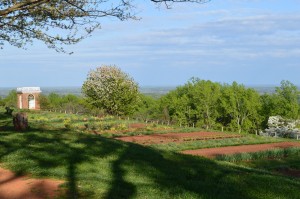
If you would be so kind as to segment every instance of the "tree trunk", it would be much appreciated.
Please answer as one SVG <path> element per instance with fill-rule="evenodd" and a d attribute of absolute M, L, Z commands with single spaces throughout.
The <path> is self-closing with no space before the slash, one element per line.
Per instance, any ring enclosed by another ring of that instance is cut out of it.
<path fill-rule="evenodd" d="M 237 122 L 238 132 L 241 133 L 241 130 L 240 119 L 241 118 L 237 117 Z"/>

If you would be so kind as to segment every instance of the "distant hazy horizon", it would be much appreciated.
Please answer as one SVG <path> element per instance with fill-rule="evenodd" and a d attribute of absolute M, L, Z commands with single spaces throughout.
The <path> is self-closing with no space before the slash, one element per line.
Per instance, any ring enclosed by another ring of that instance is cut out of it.
<path fill-rule="evenodd" d="M 47 95 L 51 93 L 56 93 L 61 95 L 72 94 L 77 95 L 81 95 L 81 87 L 77 86 L 63 86 L 61 87 L 40 87 L 42 91 L 43 94 Z M 144 87 L 140 87 L 140 92 L 142 93 L 157 94 L 161 95 L 165 94 L 171 90 L 176 88 L 176 86 L 157 86 L 159 87 L 151 86 L 146 86 Z M 3 97 L 7 96 L 10 91 L 16 89 L 16 87 L 0 87 L 0 96 Z"/>
<path fill-rule="evenodd" d="M 60 87 L 41 87 L 42 93 L 46 95 L 50 94 L 51 93 L 56 93 L 61 95 L 72 94 L 77 95 L 81 95 L 81 87 L 79 86 L 62 86 Z M 175 88 L 182 85 L 177 85 L 179 86 L 140 86 L 140 92 L 144 94 L 152 94 L 163 95 L 174 89 L 177 89 Z M 255 89 L 256 90 L 261 94 L 266 93 L 271 93 L 275 91 L 275 87 L 280 86 L 278 85 L 245 85 L 246 87 Z M 0 97 L 6 97 L 11 90 L 15 90 L 17 88 L 15 87 L 0 87 Z M 300 90 L 300 86 L 297 86 L 299 90 Z"/>

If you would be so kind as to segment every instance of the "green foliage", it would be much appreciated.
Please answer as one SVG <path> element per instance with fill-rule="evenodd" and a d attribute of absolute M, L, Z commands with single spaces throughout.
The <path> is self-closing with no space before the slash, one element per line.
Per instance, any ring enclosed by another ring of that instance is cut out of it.
<path fill-rule="evenodd" d="M 299 113 L 299 105 L 298 98 L 300 93 L 295 85 L 288 81 L 282 81 L 280 87 L 276 87 L 276 92 L 273 96 L 274 104 L 274 115 L 279 115 L 286 118 L 293 119 L 298 119 Z"/>
<path fill-rule="evenodd" d="M 177 87 L 177 89 L 168 93 L 168 94 L 162 97 L 160 101 L 161 111 L 166 109 L 172 121 L 185 126 L 191 126 L 196 124 L 196 126 L 208 129 L 219 129 L 223 127 L 227 127 L 240 132 L 243 131 L 253 132 L 259 129 L 262 119 L 259 113 L 261 107 L 259 95 L 254 89 L 247 89 L 242 85 L 240 85 L 235 82 L 231 85 L 223 85 L 209 81 L 201 80 L 193 78 L 188 83 L 183 86 Z"/>
<path fill-rule="evenodd" d="M 299 92 L 296 86 L 288 81 L 281 81 L 281 87 L 276 88 L 276 94 L 267 94 L 261 95 L 253 89 L 247 88 L 243 85 L 234 82 L 230 85 L 226 84 L 222 85 L 218 83 L 193 78 L 184 85 L 178 87 L 164 96 L 159 101 L 159 108 L 161 116 L 156 118 L 170 121 L 182 126 L 195 126 L 208 129 L 230 129 L 232 131 L 256 133 L 261 129 L 267 128 L 267 121 L 270 116 L 279 115 L 285 118 L 297 119 L 300 113 L 299 102 Z"/>
<path fill-rule="evenodd" d="M 63 122 L 64 125 L 66 129 L 71 129 L 72 120 L 70 118 L 66 118 Z"/>
<path fill-rule="evenodd" d="M 142 94 L 139 94 L 139 99 L 137 109 L 133 115 L 134 117 L 144 121 L 148 121 L 154 119 L 160 118 L 161 116 L 159 109 L 159 107 L 158 100 L 154 99 L 153 97 Z"/>
<path fill-rule="evenodd" d="M 210 81 L 200 80 L 196 78 L 193 78 L 191 82 L 188 83 L 191 88 L 189 95 L 192 101 L 191 106 L 194 110 L 195 114 L 194 113 L 195 116 L 198 120 L 197 124 L 202 124 L 206 129 L 210 129 L 215 126 L 216 120 L 219 115 L 218 109 L 219 105 L 219 100 L 221 96 L 221 85 L 217 83 L 214 83 Z"/>
<path fill-rule="evenodd" d="M 274 114 L 276 115 L 274 111 L 276 110 L 276 107 L 274 103 L 274 95 L 266 94 L 264 94 L 260 96 L 260 102 L 262 106 L 262 107 L 259 112 L 262 118 L 262 122 L 261 125 L 263 128 L 264 129 L 268 128 L 268 120 L 270 116 L 274 116 Z"/>
<path fill-rule="evenodd" d="M 4 100 L 0 95 L 0 107 L 3 106 L 5 106 L 5 104 Z"/>
<path fill-rule="evenodd" d="M 8 95 L 7 97 L 2 100 L 2 103 L 4 103 L 4 105 L 8 107 L 12 107 L 16 108 L 17 106 L 17 94 L 16 90 L 11 90 Z"/>
<path fill-rule="evenodd" d="M 264 159 L 275 159 L 284 158 L 290 156 L 299 156 L 300 154 L 300 148 L 295 147 L 291 147 L 293 148 L 275 149 L 250 153 L 241 153 L 230 155 L 219 155 L 215 158 L 218 160 L 220 160 L 230 162 L 235 162 L 248 161 Z"/>
<path fill-rule="evenodd" d="M 260 123 L 261 119 L 259 115 L 259 111 L 261 107 L 259 94 L 253 89 L 245 88 L 245 86 L 237 84 L 236 82 L 233 82 L 232 85 L 225 85 L 222 89 L 222 96 L 220 99 L 221 108 L 222 114 L 220 115 L 231 118 L 229 125 L 235 129 L 239 132 L 244 131 L 248 131 L 248 132 L 252 129 L 256 129 Z"/>
<path fill-rule="evenodd" d="M 292 177 L 293 171 L 297 172 L 299 172 L 300 168 L 300 153 L 299 149 L 293 148 L 294 149 L 289 149 L 290 152 L 286 154 L 287 156 L 280 157 L 276 158 L 260 158 L 255 160 L 235 162 L 235 164 L 241 165 L 241 166 L 253 168 L 263 170 L 270 171 L 281 174 L 283 170 L 283 174 L 290 173 Z M 292 172 L 288 172 L 291 171 L 292 171 Z"/>
<path fill-rule="evenodd" d="M 84 83 L 82 87 L 82 91 L 85 96 L 88 103 L 97 108 L 101 108 L 105 110 L 108 114 L 115 115 L 125 115 L 132 114 L 136 108 L 137 104 L 139 100 L 139 94 L 138 87 L 137 83 L 119 68 L 115 66 L 102 66 L 93 71 L 89 72 L 87 79 Z"/>
<path fill-rule="evenodd" d="M 172 122 L 176 122 L 178 124 L 186 126 L 193 120 L 190 120 L 192 115 L 191 113 L 191 109 L 189 99 L 188 97 L 189 89 L 188 85 L 183 85 L 185 86 L 180 86 L 176 88 L 176 90 L 171 91 L 160 99 L 160 110 L 166 114 Z"/>
<path fill-rule="evenodd" d="M 49 100 L 48 97 L 42 94 L 39 95 L 40 108 L 45 110 L 50 109 L 51 109 L 51 105 Z"/>
<path fill-rule="evenodd" d="M 262 117 L 263 123 L 262 121 L 262 126 L 267 129 L 267 124 L 269 116 L 274 116 L 279 115 L 282 117 L 289 119 L 298 119 L 299 117 L 300 108 L 299 103 L 299 91 L 295 85 L 288 81 L 282 81 L 280 87 L 276 87 L 276 92 L 273 94 L 266 94 L 262 95 L 260 100 L 262 105 L 262 109 L 260 110 L 260 114 Z"/>
<path fill-rule="evenodd" d="M 44 110 L 57 110 L 64 111 L 68 113 L 83 113 L 87 112 L 87 108 L 83 99 L 84 98 L 74 95 L 70 94 L 66 95 L 59 95 L 55 93 L 51 93 L 47 96 L 43 95 L 40 95 L 40 99 L 41 109 Z"/>

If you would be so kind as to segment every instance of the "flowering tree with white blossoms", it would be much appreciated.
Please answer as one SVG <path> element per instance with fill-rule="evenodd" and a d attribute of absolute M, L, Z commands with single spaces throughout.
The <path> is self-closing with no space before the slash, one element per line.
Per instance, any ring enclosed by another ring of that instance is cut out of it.
<path fill-rule="evenodd" d="M 101 66 L 89 72 L 87 79 L 84 83 L 82 87 L 82 91 L 88 103 L 95 107 L 99 108 L 103 108 L 108 114 L 117 115 L 127 115 L 132 113 L 135 109 L 137 103 L 139 99 L 139 94 L 138 85 L 129 75 L 125 73 L 119 68 L 115 66 Z"/>

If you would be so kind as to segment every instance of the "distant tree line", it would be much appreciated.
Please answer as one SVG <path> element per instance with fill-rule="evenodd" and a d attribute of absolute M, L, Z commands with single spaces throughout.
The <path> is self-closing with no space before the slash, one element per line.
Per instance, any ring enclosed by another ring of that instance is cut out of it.
<path fill-rule="evenodd" d="M 233 131 L 237 131 L 256 132 L 267 127 L 268 116 L 279 115 L 285 118 L 294 119 L 298 119 L 300 111 L 299 100 L 299 91 L 295 85 L 288 81 L 282 81 L 280 87 L 276 87 L 275 93 L 271 94 L 265 94 L 261 95 L 252 88 L 246 88 L 244 85 L 234 82 L 230 85 L 193 78 L 182 86 L 180 86 L 158 100 L 159 106 L 159 110 L 163 115 L 163 119 L 185 126 L 195 126 L 210 129 L 217 129 L 224 128 Z"/>
<path fill-rule="evenodd" d="M 254 133 L 266 128 L 269 116 L 279 115 L 287 119 L 298 119 L 300 113 L 299 96 L 299 92 L 296 86 L 288 81 L 282 81 L 280 86 L 276 88 L 275 93 L 261 95 L 255 90 L 251 88 L 247 88 L 243 85 L 236 82 L 229 84 L 223 84 L 215 82 L 193 78 L 183 85 L 178 87 L 165 95 L 157 99 L 147 95 L 141 94 L 138 90 L 138 86 L 130 76 L 123 72 L 116 66 L 103 66 L 90 72 L 82 88 L 83 96 L 78 96 L 70 94 L 66 95 L 59 95 L 55 93 L 51 93 L 48 95 L 40 95 L 39 99 L 42 110 L 79 114 L 90 114 L 98 116 L 102 116 L 107 114 L 112 115 L 130 117 L 147 122 L 155 121 L 166 124 L 171 124 L 180 126 L 197 127 L 213 130 L 223 130 L 239 132 L 247 132 Z M 4 98 L 0 98 L 0 106 L 16 107 L 17 101 L 16 91 L 11 91 L 8 96 Z"/>
<path fill-rule="evenodd" d="M 42 111 L 43 110 L 47 110 L 61 112 L 72 113 L 76 114 L 81 113 L 85 113 L 87 110 L 84 99 L 82 97 L 71 94 L 63 95 L 59 95 L 55 93 L 51 93 L 48 95 L 40 95 L 39 99 Z"/>
<path fill-rule="evenodd" d="M 60 111 L 64 111 L 70 113 L 79 113 L 86 112 L 86 107 L 85 102 L 83 98 L 72 94 L 65 95 L 61 95 L 54 93 L 50 93 L 49 95 L 45 95 L 41 94 L 38 99 L 40 103 L 42 111 L 43 110 Z M 3 98 L 0 97 L 0 106 L 13 108 L 16 109 L 17 107 L 17 94 L 16 90 L 11 90 L 7 96 Z"/>

